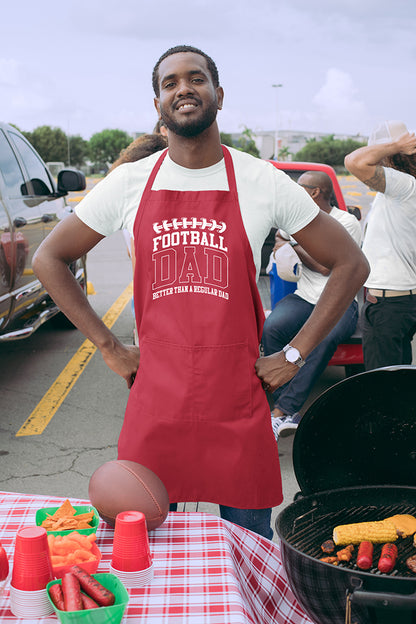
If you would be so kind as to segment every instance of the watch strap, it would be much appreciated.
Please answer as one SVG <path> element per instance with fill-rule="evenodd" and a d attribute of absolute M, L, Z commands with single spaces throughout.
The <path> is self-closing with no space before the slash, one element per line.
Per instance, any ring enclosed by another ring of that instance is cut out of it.
<path fill-rule="evenodd" d="M 305 360 L 302 357 L 298 349 L 289 344 L 288 344 L 283 347 L 283 351 L 285 354 L 286 362 L 294 364 L 300 368 L 305 364 Z M 292 350 L 296 351 L 298 358 L 293 361 L 289 360 L 286 355 L 289 350 Z"/>

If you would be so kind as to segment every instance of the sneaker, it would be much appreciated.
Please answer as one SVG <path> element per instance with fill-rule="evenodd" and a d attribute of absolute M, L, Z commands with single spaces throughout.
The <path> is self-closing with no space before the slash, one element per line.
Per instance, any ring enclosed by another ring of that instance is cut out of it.
<path fill-rule="evenodd" d="M 277 435 L 281 437 L 287 437 L 291 435 L 295 434 L 296 430 L 301 419 L 301 415 L 297 412 L 291 416 L 289 416 L 284 419 L 278 419 L 282 421 L 277 428 Z"/>
<path fill-rule="evenodd" d="M 285 421 L 287 417 L 275 417 L 271 416 L 271 420 L 273 432 L 277 442 L 278 440 L 279 434 L 278 432 L 279 428 Z"/>

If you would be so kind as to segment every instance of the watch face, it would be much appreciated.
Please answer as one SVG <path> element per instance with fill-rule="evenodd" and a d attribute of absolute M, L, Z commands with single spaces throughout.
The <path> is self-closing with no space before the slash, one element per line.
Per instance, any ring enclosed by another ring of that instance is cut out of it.
<path fill-rule="evenodd" d="M 294 363 L 300 358 L 300 354 L 298 350 L 296 348 L 292 347 L 286 351 L 286 358 L 289 362 Z"/>

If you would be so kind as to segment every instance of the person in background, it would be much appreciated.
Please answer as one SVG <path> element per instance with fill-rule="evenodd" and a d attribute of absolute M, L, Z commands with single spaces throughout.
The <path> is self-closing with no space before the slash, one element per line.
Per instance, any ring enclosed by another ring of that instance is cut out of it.
<path fill-rule="evenodd" d="M 411 343 L 416 331 L 416 138 L 414 133 L 409 133 L 405 124 L 399 121 L 386 121 L 373 130 L 367 146 L 358 149 L 345 157 L 345 167 L 358 179 L 377 192 L 368 221 L 362 249 L 369 261 L 371 272 L 366 282 L 367 294 L 360 321 L 362 323 L 364 364 L 366 370 L 395 365 L 408 365 L 412 363 L 412 348 Z"/>
<path fill-rule="evenodd" d="M 265 356 L 281 351 L 296 335 L 312 313 L 328 281 L 330 270 L 315 260 L 293 239 L 289 242 L 277 232 L 275 250 L 287 244 L 292 246 L 302 264 L 302 268 L 296 290 L 279 301 L 265 321 L 262 340 Z M 355 330 L 358 318 L 358 302 L 354 299 L 336 325 L 305 359 L 305 363 L 293 379 L 273 392 L 274 407 L 272 414 L 272 425 L 277 440 L 279 436 L 283 437 L 294 433 L 301 419 L 300 411 L 313 386 L 328 364 L 338 345 L 348 339 Z M 356 217 L 347 212 L 331 205 L 331 199 L 333 195 L 333 186 L 330 178 L 326 173 L 318 171 L 308 171 L 299 177 L 298 184 L 305 189 L 322 211 L 341 223 L 357 244 L 361 245 L 361 227 Z"/>
<path fill-rule="evenodd" d="M 135 162 L 167 147 L 167 137 L 159 133 L 154 133 L 152 134 L 144 134 L 138 137 L 129 144 L 126 148 L 121 151 L 119 156 L 110 168 L 107 175 L 118 166 L 127 162 Z"/>
<path fill-rule="evenodd" d="M 155 64 L 152 78 L 156 109 L 168 130 L 168 150 L 116 168 L 79 203 L 75 212 L 58 224 L 43 242 L 34 258 L 34 271 L 61 309 L 98 348 L 108 366 L 125 380 L 130 392 L 118 445 L 118 457 L 141 463 L 157 474 L 167 488 L 171 503 L 204 501 L 219 504 L 221 517 L 272 539 L 271 508 L 283 501 L 278 451 L 272 431 L 268 402 L 263 387 L 274 389 L 295 376 L 299 364 L 335 325 L 368 274 L 368 262 L 345 229 L 321 210 L 301 187 L 270 163 L 222 145 L 216 117 L 223 104 L 224 94 L 213 59 L 196 47 L 180 45 L 166 51 Z M 259 359 L 259 346 L 264 319 L 263 305 L 256 285 L 264 240 L 272 227 L 281 227 L 296 238 L 309 254 L 332 271 L 325 291 L 309 319 L 287 350 Z M 107 235 L 125 227 L 134 235 L 135 254 L 134 299 L 140 349 L 133 345 L 123 345 L 95 313 L 66 265 L 91 249 Z"/>
<path fill-rule="evenodd" d="M 164 120 L 159 119 L 156 124 L 153 130 L 153 133 L 158 134 L 160 134 L 166 137 L 168 136 L 168 133 L 167 128 L 163 121 Z"/>

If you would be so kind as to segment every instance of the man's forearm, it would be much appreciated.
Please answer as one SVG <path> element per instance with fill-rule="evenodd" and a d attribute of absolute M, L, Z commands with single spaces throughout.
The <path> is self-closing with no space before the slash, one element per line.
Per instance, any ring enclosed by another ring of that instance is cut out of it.
<path fill-rule="evenodd" d="M 295 337 L 289 343 L 297 348 L 304 360 L 311 352 L 333 328 L 349 305 L 364 282 L 368 274 L 368 265 L 362 254 L 357 261 L 348 267 L 339 266 L 334 268 L 323 292 L 310 317 Z M 258 359 L 255 366 L 257 374 L 268 391 L 273 391 L 292 379 L 299 369 L 295 364 L 288 363 L 285 359 L 284 353 L 281 351 L 266 357 L 262 357 Z"/>
<path fill-rule="evenodd" d="M 350 304 L 368 276 L 368 266 L 366 262 L 361 260 L 348 267 L 342 266 L 333 269 L 326 285 L 311 315 L 291 343 L 298 348 L 304 359 L 320 343 L 336 324 Z"/>
<path fill-rule="evenodd" d="M 394 141 L 361 147 L 345 157 L 344 163 L 349 172 L 375 190 L 382 192 L 385 190 L 385 181 L 384 172 L 380 165 L 384 160 L 400 153 L 407 155 L 411 155 L 416 153 L 416 138 L 414 133 L 406 133 Z"/>
<path fill-rule="evenodd" d="M 400 150 L 397 142 L 391 142 L 377 145 L 366 146 L 359 148 L 345 157 L 345 164 L 348 169 L 348 165 L 361 167 L 359 166 L 367 165 L 374 166 L 380 163 L 385 158 L 393 155 L 399 152 Z"/>
<path fill-rule="evenodd" d="M 326 276 L 330 275 L 330 270 L 315 260 L 304 250 L 302 246 L 298 244 L 294 248 L 294 249 L 300 260 L 305 266 L 311 270 Z"/>
<path fill-rule="evenodd" d="M 96 314 L 69 268 L 63 261 L 55 259 L 53 260 L 46 257 L 35 257 L 33 265 L 35 273 L 59 308 L 84 335 L 100 350 L 109 349 L 117 342 L 116 338 Z"/>

